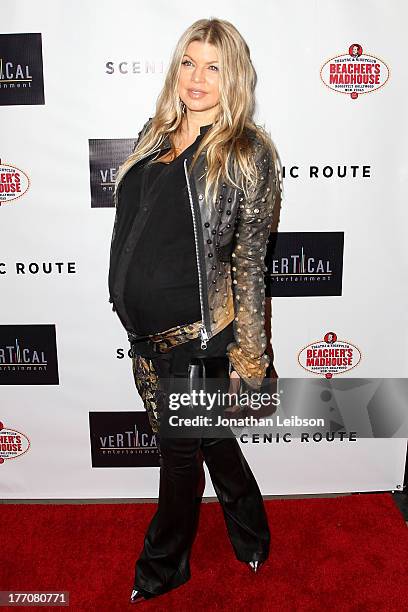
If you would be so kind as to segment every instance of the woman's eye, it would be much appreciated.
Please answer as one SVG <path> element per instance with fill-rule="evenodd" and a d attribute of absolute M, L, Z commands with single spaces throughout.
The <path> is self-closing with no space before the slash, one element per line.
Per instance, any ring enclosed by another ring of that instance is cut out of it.
<path fill-rule="evenodd" d="M 190 65 L 193 63 L 189 60 L 184 60 L 183 62 L 182 60 L 182 65 Z M 218 71 L 218 67 L 214 65 L 210 65 L 209 68 L 211 69 L 215 69 L 212 71 Z"/>

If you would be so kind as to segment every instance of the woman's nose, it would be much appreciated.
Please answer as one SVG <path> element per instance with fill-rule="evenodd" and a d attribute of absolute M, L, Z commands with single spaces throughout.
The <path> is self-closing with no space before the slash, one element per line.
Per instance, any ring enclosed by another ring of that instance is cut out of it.
<path fill-rule="evenodd" d="M 204 80 L 204 69 L 200 69 L 196 68 L 193 72 L 192 79 L 195 82 L 200 82 Z"/>

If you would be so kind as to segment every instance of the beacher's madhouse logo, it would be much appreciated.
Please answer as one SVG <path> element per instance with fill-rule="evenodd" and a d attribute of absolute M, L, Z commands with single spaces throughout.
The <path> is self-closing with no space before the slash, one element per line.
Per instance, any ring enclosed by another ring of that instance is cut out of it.
<path fill-rule="evenodd" d="M 44 96 L 42 49 L 41 33 L 19 33 L 17 34 L 0 34 L 0 105 L 36 105 L 45 103 Z"/>
<path fill-rule="evenodd" d="M 29 187 L 29 177 L 20 169 L 12 165 L 6 163 L 2 163 L 0 158 L 0 206 L 5 203 L 9 202 L 23 196 Z"/>
<path fill-rule="evenodd" d="M 0 466 L 7 460 L 16 458 L 27 452 L 30 446 L 30 441 L 26 435 L 16 430 L 7 427 L 0 421 Z"/>
<path fill-rule="evenodd" d="M 333 57 L 324 63 L 320 71 L 320 75 L 324 84 L 331 89 L 337 92 L 349 95 L 353 99 L 357 99 L 358 95 L 369 93 L 382 87 L 389 80 L 390 70 L 386 63 L 376 56 L 364 53 L 361 44 L 354 43 L 350 45 L 347 53 Z"/>
<path fill-rule="evenodd" d="M 356 346 L 345 340 L 339 340 L 335 332 L 327 332 L 322 340 L 316 341 L 304 347 L 298 354 L 298 362 L 304 369 L 318 375 L 323 375 L 329 379 L 336 375 L 341 374 L 357 366 L 361 359 L 361 351 Z"/>

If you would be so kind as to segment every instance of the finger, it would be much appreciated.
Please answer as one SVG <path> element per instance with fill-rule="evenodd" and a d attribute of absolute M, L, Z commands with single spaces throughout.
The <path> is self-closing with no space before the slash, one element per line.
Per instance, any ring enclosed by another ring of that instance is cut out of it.
<path fill-rule="evenodd" d="M 229 411 L 235 411 L 239 409 L 238 402 L 239 392 L 241 381 L 239 375 L 234 371 L 232 371 L 230 377 L 229 392 L 231 396 L 230 401 Z"/>
<path fill-rule="evenodd" d="M 230 380 L 229 389 L 231 393 L 234 392 L 238 392 L 240 385 L 240 380 L 239 375 L 236 374 L 234 377 L 234 372 L 232 372 L 230 376 Z"/>

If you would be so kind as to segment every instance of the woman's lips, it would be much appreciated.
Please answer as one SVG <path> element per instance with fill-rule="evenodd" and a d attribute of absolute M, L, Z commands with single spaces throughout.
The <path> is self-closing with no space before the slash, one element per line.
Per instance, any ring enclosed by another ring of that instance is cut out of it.
<path fill-rule="evenodd" d="M 198 99 L 201 98 L 206 95 L 206 92 L 201 91 L 199 90 L 189 89 L 187 90 L 190 97 L 194 99 Z"/>

